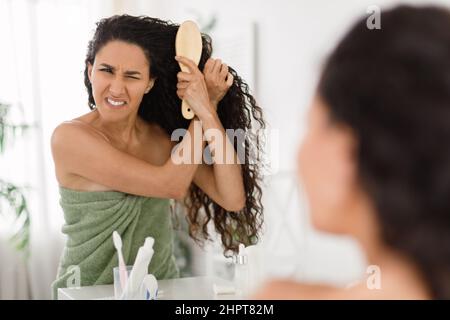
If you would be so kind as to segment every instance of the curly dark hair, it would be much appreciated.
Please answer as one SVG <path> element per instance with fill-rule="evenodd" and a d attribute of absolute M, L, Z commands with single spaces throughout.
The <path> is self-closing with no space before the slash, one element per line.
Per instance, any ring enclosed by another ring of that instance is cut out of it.
<path fill-rule="evenodd" d="M 381 30 L 368 30 L 364 17 L 354 25 L 327 60 L 318 87 L 318 94 L 325 102 L 333 120 L 348 126 L 353 130 L 358 140 L 357 158 L 359 177 L 365 190 L 374 202 L 384 242 L 392 248 L 408 256 L 419 268 L 434 298 L 450 298 L 450 149 L 448 144 L 450 140 L 450 12 L 446 9 L 432 6 L 416 7 L 403 5 L 381 13 Z"/>
<path fill-rule="evenodd" d="M 255 130 L 265 128 L 262 111 L 249 91 L 249 87 L 231 66 L 229 71 L 234 77 L 234 82 L 218 106 L 217 113 L 225 129 L 242 129 L 248 132 L 241 147 L 245 152 L 245 162 L 241 165 L 246 198 L 245 208 L 238 212 L 229 212 L 213 201 L 198 187 L 192 184 L 185 202 L 190 236 L 199 243 L 211 239 L 207 226 L 212 219 L 216 230 L 220 234 L 225 254 L 238 251 L 238 243 L 253 244 L 257 242 L 263 221 L 262 213 L 263 207 L 261 202 L 262 192 L 261 186 L 262 180 L 259 161 L 246 161 L 251 157 L 255 158 L 262 153 L 262 142 Z M 143 50 L 150 64 L 150 75 L 156 79 L 154 86 L 150 92 L 144 96 L 138 111 L 139 116 L 146 121 L 159 125 L 169 136 L 178 128 L 188 128 L 190 121 L 183 118 L 181 114 L 181 101 L 176 93 L 177 73 L 181 70 L 175 59 L 175 40 L 179 25 L 171 22 L 145 16 L 116 15 L 99 21 L 93 39 L 89 42 L 85 62 L 84 81 L 89 97 L 89 107 L 94 110 L 95 106 L 91 84 L 88 77 L 88 63 L 93 64 L 97 52 L 110 41 L 119 40 L 140 46 Z M 198 69 L 203 70 L 205 63 L 212 55 L 212 40 L 208 35 L 202 34 L 203 49 Z M 233 142 L 236 151 L 238 147 L 237 142 Z"/>

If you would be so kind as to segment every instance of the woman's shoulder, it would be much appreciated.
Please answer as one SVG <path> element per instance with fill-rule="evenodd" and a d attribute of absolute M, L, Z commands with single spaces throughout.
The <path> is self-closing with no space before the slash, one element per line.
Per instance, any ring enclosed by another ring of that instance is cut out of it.
<path fill-rule="evenodd" d="M 79 154 L 80 151 L 86 151 L 95 154 L 96 150 L 103 145 L 110 144 L 106 136 L 94 128 L 88 123 L 79 120 L 73 119 L 72 120 L 64 121 L 55 127 L 51 136 L 50 143 L 51 150 L 56 169 L 61 175 L 65 175 L 65 164 L 69 163 L 74 159 L 70 159 Z"/>
<path fill-rule="evenodd" d="M 309 284 L 301 283 L 288 279 L 276 279 L 268 282 L 261 287 L 251 299 L 272 300 L 297 300 L 320 299 L 337 299 L 337 296 L 340 290 L 334 287 L 325 285 Z"/>
<path fill-rule="evenodd" d="M 417 287 L 411 286 L 398 286 L 396 281 L 383 281 L 383 285 L 378 288 L 371 288 L 365 281 L 361 281 L 349 287 L 338 287 L 327 285 L 308 284 L 296 282 L 292 280 L 272 280 L 261 287 L 251 299 L 274 300 L 280 299 L 285 300 L 376 300 L 403 299 L 428 299 L 430 298 L 424 291 Z"/>
<path fill-rule="evenodd" d="M 82 116 L 69 120 L 64 121 L 57 125 L 54 130 L 52 136 L 52 142 L 58 138 L 62 138 L 66 142 L 76 142 L 80 135 L 79 133 L 86 133 L 82 136 L 100 138 L 106 142 L 110 143 L 109 138 L 103 133 L 92 125 L 89 117 L 90 113 Z"/>

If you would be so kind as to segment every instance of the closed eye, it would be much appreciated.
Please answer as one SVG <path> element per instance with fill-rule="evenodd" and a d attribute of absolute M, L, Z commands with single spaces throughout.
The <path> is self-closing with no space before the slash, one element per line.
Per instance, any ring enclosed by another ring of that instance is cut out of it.
<path fill-rule="evenodd" d="M 105 72 L 113 74 L 111 73 L 113 73 L 112 69 L 108 68 L 102 68 L 98 70 Z M 129 78 L 139 80 L 141 79 L 133 76 L 126 76 Z"/>

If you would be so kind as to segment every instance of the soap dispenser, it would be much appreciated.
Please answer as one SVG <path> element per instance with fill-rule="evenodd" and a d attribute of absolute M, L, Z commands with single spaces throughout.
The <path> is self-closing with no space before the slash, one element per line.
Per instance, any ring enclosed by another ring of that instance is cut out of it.
<path fill-rule="evenodd" d="M 249 292 L 248 293 L 249 287 L 249 277 L 248 258 L 244 244 L 239 244 L 239 250 L 238 254 L 234 256 L 234 267 L 235 265 L 234 272 L 235 272 L 234 277 L 234 283 L 236 290 L 237 295 L 244 297 L 248 296 Z"/>

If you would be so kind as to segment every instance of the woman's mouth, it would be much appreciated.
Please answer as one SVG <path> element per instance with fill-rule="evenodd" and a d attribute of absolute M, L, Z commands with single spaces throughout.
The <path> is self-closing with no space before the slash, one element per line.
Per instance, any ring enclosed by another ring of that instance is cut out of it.
<path fill-rule="evenodd" d="M 113 99 L 108 97 L 104 99 L 106 100 L 105 101 L 109 107 L 114 108 L 119 108 L 123 107 L 127 105 L 126 101 L 122 100 Z"/>

